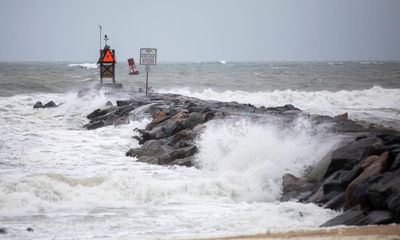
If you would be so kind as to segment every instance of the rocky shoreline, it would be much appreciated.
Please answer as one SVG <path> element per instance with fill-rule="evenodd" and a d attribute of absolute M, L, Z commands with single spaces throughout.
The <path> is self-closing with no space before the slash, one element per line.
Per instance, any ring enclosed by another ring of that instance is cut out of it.
<path fill-rule="evenodd" d="M 148 97 L 138 95 L 131 99 L 117 101 L 114 106 L 110 101 L 101 109 L 96 109 L 87 116 L 89 123 L 83 126 L 89 130 L 111 125 L 127 124 L 132 117 L 146 116 L 152 119 L 145 129 L 135 129 L 139 135 L 132 136 L 139 142 L 140 148 L 127 149 L 126 156 L 137 157 L 137 161 L 168 166 L 175 165 L 190 167 L 197 167 L 194 156 L 198 151 L 195 141 L 205 127 L 205 123 L 218 119 L 225 119 L 235 117 L 245 117 L 253 119 L 267 118 L 271 121 L 277 121 L 281 124 L 288 125 L 300 117 L 308 120 L 315 125 L 323 125 L 331 132 L 346 135 L 349 140 L 333 151 L 330 156 L 323 160 L 323 167 L 314 166 L 314 177 L 312 171 L 304 176 L 294 176 L 288 173 L 282 177 L 282 201 L 294 200 L 306 203 L 314 203 L 326 208 L 342 211 L 340 215 L 321 225 L 323 227 L 342 225 L 362 225 L 400 223 L 400 133 L 394 129 L 388 129 L 378 125 L 348 119 L 347 114 L 334 117 L 319 115 L 311 115 L 291 105 L 267 108 L 233 102 L 208 101 L 172 94 L 158 94 L 154 93 Z"/>

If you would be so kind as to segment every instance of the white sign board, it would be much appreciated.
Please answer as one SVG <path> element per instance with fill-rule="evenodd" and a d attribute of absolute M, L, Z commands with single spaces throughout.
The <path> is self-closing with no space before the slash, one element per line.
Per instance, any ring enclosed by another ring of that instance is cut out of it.
<path fill-rule="evenodd" d="M 157 59 L 157 49 L 155 48 L 141 48 L 140 51 L 140 65 L 156 65 Z"/>

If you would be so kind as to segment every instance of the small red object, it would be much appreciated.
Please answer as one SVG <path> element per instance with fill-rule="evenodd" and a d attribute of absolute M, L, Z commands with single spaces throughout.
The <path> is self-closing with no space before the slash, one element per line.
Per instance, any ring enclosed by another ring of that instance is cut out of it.
<path fill-rule="evenodd" d="M 131 75 L 135 75 L 139 74 L 139 72 L 136 68 L 134 59 L 133 58 L 129 58 L 128 60 L 129 70 L 129 74 Z"/>

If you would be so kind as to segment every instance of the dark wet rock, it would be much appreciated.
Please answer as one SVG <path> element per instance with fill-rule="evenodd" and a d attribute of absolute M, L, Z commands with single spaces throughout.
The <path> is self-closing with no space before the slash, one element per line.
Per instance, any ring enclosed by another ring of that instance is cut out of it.
<path fill-rule="evenodd" d="M 399 169 L 400 169 L 400 154 L 397 154 L 397 155 L 390 168 L 390 171 L 395 171 Z"/>
<path fill-rule="evenodd" d="M 175 110 L 176 109 L 168 109 L 166 110 L 162 110 L 154 113 L 153 116 L 153 120 L 146 126 L 146 130 L 152 130 L 154 126 L 155 126 L 161 123 L 170 118 L 177 113 Z"/>
<path fill-rule="evenodd" d="M 316 203 L 319 205 L 323 205 L 331 201 L 331 200 L 336 198 L 337 196 L 342 194 L 344 192 L 340 191 L 332 191 L 326 194 L 324 193 L 321 197 Z"/>
<path fill-rule="evenodd" d="M 120 107 L 113 112 L 114 115 L 123 116 L 127 115 L 129 113 L 134 110 L 137 106 L 134 104 L 130 104 L 125 106 Z"/>
<path fill-rule="evenodd" d="M 178 132 L 184 129 L 182 123 L 182 121 L 178 121 L 175 119 L 168 121 L 161 125 L 154 128 L 150 131 L 148 133 L 150 137 L 150 139 L 158 139 L 165 138 L 169 137 Z"/>
<path fill-rule="evenodd" d="M 373 144 L 367 147 L 365 152 L 363 154 L 362 159 L 372 155 L 380 155 L 385 152 L 389 151 L 394 159 L 395 156 L 393 155 L 397 155 L 397 154 L 400 150 L 400 144 L 386 145 L 385 146 L 382 142 L 378 142 L 380 143 Z"/>
<path fill-rule="evenodd" d="M 362 166 L 363 171 L 360 175 L 351 182 L 346 189 L 345 193 L 346 197 L 346 205 L 349 209 L 350 208 L 360 203 L 358 198 L 356 198 L 352 195 L 355 188 L 365 180 L 370 177 L 378 175 L 384 172 L 388 169 L 388 163 L 389 152 L 386 152 L 379 156 L 370 156 L 363 161 L 361 168 Z"/>
<path fill-rule="evenodd" d="M 394 214 L 390 211 L 385 210 L 381 210 L 373 211 L 365 214 L 362 210 L 355 208 L 349 210 L 344 212 L 336 217 L 328 221 L 321 225 L 321 227 L 329 227 L 342 225 L 353 226 L 369 225 L 376 224 L 388 224 L 393 222 Z"/>
<path fill-rule="evenodd" d="M 346 179 L 349 174 L 350 170 L 341 170 L 332 174 L 328 177 L 319 181 L 321 182 L 314 183 L 314 189 L 312 193 L 307 195 L 306 197 L 301 199 L 301 202 L 305 202 L 307 203 L 312 202 L 321 205 L 326 204 L 339 195 L 342 194 L 347 186 L 346 181 L 351 182 Z"/>
<path fill-rule="evenodd" d="M 194 164 L 189 164 L 188 161 L 181 159 L 186 159 L 194 155 L 197 151 L 197 147 L 193 145 L 191 141 L 180 140 L 176 142 L 164 140 L 165 139 L 152 139 L 143 143 L 142 147 L 130 149 L 126 154 L 126 156 L 137 157 L 138 161 L 145 162 L 149 163 L 149 162 L 158 164 L 163 165 L 169 165 L 175 161 L 175 163 L 180 163 L 176 165 L 188 165 L 192 166 Z M 181 160 L 177 162 L 176 160 Z"/>
<path fill-rule="evenodd" d="M 0 230 L 0 234 L 6 234 L 7 233 L 7 229 L 3 227 L 1 227 Z"/>
<path fill-rule="evenodd" d="M 358 135 L 355 139 L 355 141 L 358 141 L 369 137 L 369 136 L 364 134 L 362 135 Z"/>
<path fill-rule="evenodd" d="M 131 104 L 133 102 L 130 100 L 117 100 L 116 103 L 117 106 L 120 107 L 126 106 Z"/>
<path fill-rule="evenodd" d="M 42 103 L 42 102 L 39 101 L 35 103 L 33 107 L 34 108 L 43 108 L 44 107 Z"/>
<path fill-rule="evenodd" d="M 35 103 L 33 107 L 34 108 L 50 108 L 57 107 L 57 103 L 56 105 L 53 101 L 50 101 L 47 103 L 43 105 L 42 102 L 39 101 Z"/>
<path fill-rule="evenodd" d="M 29 227 L 26 229 L 26 231 L 31 232 L 35 231 L 34 230 L 33 228 Z"/>
<path fill-rule="evenodd" d="M 343 113 L 345 114 L 338 115 L 334 117 L 335 121 L 338 122 L 344 122 L 348 120 L 348 113 Z"/>
<path fill-rule="evenodd" d="M 334 173 L 324 181 L 322 187 L 324 194 L 327 194 L 333 191 L 341 192 L 345 190 L 346 183 L 345 176 L 347 176 L 350 171 L 348 170 L 340 170 Z"/>
<path fill-rule="evenodd" d="M 331 192 L 344 192 L 345 189 L 344 188 L 341 181 L 333 181 L 323 184 L 323 190 L 324 194 L 327 194 Z"/>
<path fill-rule="evenodd" d="M 105 115 L 109 113 L 112 109 L 113 108 L 109 108 L 105 109 L 97 109 L 93 111 L 93 112 L 88 115 L 87 114 L 87 118 L 93 120 L 91 119 L 95 119 Z"/>
<path fill-rule="evenodd" d="M 142 156 L 140 157 L 139 157 L 137 161 L 146 163 L 151 164 L 156 164 L 156 165 L 160 164 L 159 159 L 155 157 L 149 156 Z"/>
<path fill-rule="evenodd" d="M 189 167 L 193 167 L 195 165 L 194 161 L 192 157 L 188 157 L 188 158 L 177 159 L 171 162 L 170 165 L 175 165 Z"/>
<path fill-rule="evenodd" d="M 303 178 L 298 178 L 291 174 L 284 174 L 282 178 L 282 189 L 283 193 L 289 193 L 287 192 L 297 191 L 301 186 L 302 185 L 306 183 L 306 180 Z"/>
<path fill-rule="evenodd" d="M 398 133 L 387 133 L 381 134 L 371 134 L 359 135 L 355 141 L 335 151 L 344 150 L 340 152 L 342 159 L 347 158 L 348 162 L 340 166 L 331 174 L 325 178 L 322 189 L 314 193 L 312 200 L 314 203 L 323 202 L 324 199 L 331 198 L 324 206 L 331 209 L 344 209 L 344 213 L 339 216 L 353 216 L 355 209 L 356 209 L 365 216 L 362 220 L 359 214 L 355 220 L 351 222 L 344 221 L 333 223 L 328 222 L 330 226 L 343 224 L 348 225 L 385 224 L 396 222 L 400 222 L 400 170 L 398 170 L 398 164 L 400 148 L 398 141 Z M 332 198 L 332 192 L 338 193 L 342 190 L 342 186 L 346 189 L 344 195 L 345 204 L 343 204 L 343 192 Z M 361 155 L 360 145 L 364 150 Z M 349 155 L 349 149 L 354 149 Z M 355 143 L 360 146 L 354 148 Z M 335 155 L 336 159 L 341 159 Z"/>
<path fill-rule="evenodd" d="M 381 174 L 379 175 L 369 177 L 354 187 L 353 191 L 351 196 L 358 205 L 359 203 L 359 207 L 365 211 L 370 211 L 376 209 L 372 207 L 371 206 L 368 197 L 367 191 L 371 185 L 380 181 L 380 179 L 384 176 Z M 344 206 L 347 207 L 347 205 Z"/>
<path fill-rule="evenodd" d="M 306 178 L 298 178 L 291 174 L 285 174 L 282 178 L 282 195 L 281 200 L 286 201 L 294 199 L 302 199 L 311 194 L 318 186 L 317 186 L 313 183 L 307 181 Z"/>
<path fill-rule="evenodd" d="M 301 110 L 297 108 L 290 104 L 285 105 L 280 107 L 273 107 L 265 108 L 266 111 L 275 111 L 279 112 L 294 111 L 301 111 Z"/>
<path fill-rule="evenodd" d="M 376 137 L 370 137 L 372 138 L 367 138 L 357 141 L 350 143 L 335 150 L 332 154 L 332 159 L 325 176 L 328 176 L 337 171 L 343 169 L 351 170 L 353 166 L 357 164 L 360 160 L 367 146 L 381 141 L 382 140 Z"/>
<path fill-rule="evenodd" d="M 367 190 L 367 194 L 369 202 L 374 209 L 386 209 L 390 210 L 394 213 L 395 221 L 400 223 L 400 170 L 393 172 L 386 172 L 382 177 L 379 182 L 372 184 Z"/>
<path fill-rule="evenodd" d="M 113 106 L 113 103 L 111 101 L 107 101 L 105 104 L 105 106 L 109 107 Z"/>
<path fill-rule="evenodd" d="M 168 154 L 168 155 L 161 157 L 162 164 L 169 164 L 177 160 L 178 159 L 184 159 L 193 156 L 198 150 L 196 146 L 188 146 L 186 147 L 175 149 Z"/>
<path fill-rule="evenodd" d="M 129 124 L 130 123 L 129 116 L 127 115 L 123 115 L 121 116 L 113 114 L 110 114 L 105 121 L 105 125 L 112 125 L 116 126 L 125 124 Z"/>
<path fill-rule="evenodd" d="M 387 134 L 383 133 L 385 134 L 379 134 L 376 136 L 382 139 L 383 142 L 384 140 L 384 145 L 387 145 L 400 144 L 400 135 L 396 134 L 396 135 L 391 134 Z"/>
<path fill-rule="evenodd" d="M 203 114 L 195 112 L 194 113 L 190 113 L 185 121 L 184 120 L 183 127 L 186 129 L 192 129 L 196 126 L 200 124 L 204 123 L 205 119 L 203 115 Z"/>
<path fill-rule="evenodd" d="M 364 221 L 366 226 L 367 224 L 369 225 L 386 224 L 393 223 L 393 219 L 394 217 L 393 212 L 385 210 L 376 210 L 378 211 L 373 211 L 369 213 L 366 217 Z"/>
<path fill-rule="evenodd" d="M 364 220 L 366 216 L 361 210 L 355 208 L 344 212 L 343 213 L 328 221 L 319 226 L 324 227 L 329 227 L 341 225 L 364 225 Z"/>
<path fill-rule="evenodd" d="M 105 127 L 105 124 L 103 120 L 101 120 L 91 123 L 89 123 L 83 126 L 89 130 L 92 130 L 103 127 L 104 125 Z"/>
<path fill-rule="evenodd" d="M 323 191 L 320 183 L 316 183 L 313 188 L 315 188 L 310 192 L 306 192 L 301 194 L 301 197 L 297 198 L 299 199 L 299 202 L 306 203 L 313 203 L 318 204 L 319 200 L 323 197 Z"/>
<path fill-rule="evenodd" d="M 326 201 L 325 205 L 324 203 L 324 208 L 326 208 L 334 210 L 338 210 L 343 208 L 345 204 L 345 193 L 343 192 L 336 192 L 334 193 L 338 193 L 334 195 L 336 196 L 330 198 L 330 200 Z"/>
<path fill-rule="evenodd" d="M 123 124 L 127 124 L 131 121 L 129 121 L 129 116 L 130 112 L 134 110 L 137 106 L 133 104 L 128 104 L 130 105 L 125 105 L 120 107 L 116 106 L 110 106 L 104 109 L 97 109 L 90 113 L 90 114 L 86 117 L 91 121 L 87 124 L 83 126 L 89 130 L 94 129 L 105 126 L 111 125 L 115 125 L 115 126 Z"/>
<path fill-rule="evenodd" d="M 52 101 L 49 101 L 49 102 L 42 106 L 45 108 L 50 108 L 58 106 Z"/>

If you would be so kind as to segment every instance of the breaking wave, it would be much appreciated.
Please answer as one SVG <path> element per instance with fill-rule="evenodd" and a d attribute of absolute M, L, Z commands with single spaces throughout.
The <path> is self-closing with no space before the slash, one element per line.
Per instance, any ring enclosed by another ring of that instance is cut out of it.
<path fill-rule="evenodd" d="M 72 67 L 77 67 L 89 69 L 97 69 L 97 64 L 95 63 L 78 63 L 76 64 L 70 64 L 67 66 Z"/>
<path fill-rule="evenodd" d="M 342 140 L 338 137 L 334 137 L 323 129 L 312 126 L 309 121 L 300 118 L 288 127 L 281 126 L 277 123 L 257 123 L 249 119 L 239 119 L 223 120 L 210 122 L 198 142 L 200 151 L 197 157 L 198 163 L 204 171 L 219 179 L 229 190 L 232 197 L 244 201 L 278 201 L 280 197 L 282 184 L 281 180 L 283 175 L 287 173 L 299 176 L 303 175 L 305 170 L 320 160 Z"/>
<path fill-rule="evenodd" d="M 351 119 L 365 120 L 377 123 L 386 123 L 395 124 L 394 127 L 400 127 L 397 123 L 400 118 L 400 89 L 389 89 L 375 86 L 369 89 L 359 90 L 343 90 L 334 92 L 328 91 L 314 91 L 284 90 L 264 91 L 256 92 L 234 91 L 227 91 L 219 92 L 209 88 L 201 91 L 192 91 L 186 88 L 162 89 L 158 91 L 162 93 L 170 92 L 207 100 L 234 101 L 245 104 L 250 103 L 257 106 L 273 107 L 287 104 L 291 104 L 301 109 L 314 114 L 322 114 L 332 116 L 348 112 Z"/>
<path fill-rule="evenodd" d="M 279 90 L 259 92 L 230 91 L 218 92 L 210 88 L 202 91 L 191 91 L 187 88 L 177 89 L 162 89 L 158 91 L 162 93 L 170 92 L 207 100 L 234 101 L 241 103 L 250 103 L 259 106 L 263 106 L 267 107 L 288 104 L 292 104 L 303 109 L 309 109 L 332 108 L 338 109 L 351 108 L 400 108 L 400 89 L 387 89 L 377 86 L 371 87 L 373 88 L 362 90 L 343 90 L 334 92 L 326 91 L 317 91 L 311 92 L 307 91 L 289 90 L 291 89 L 280 91 Z"/>

